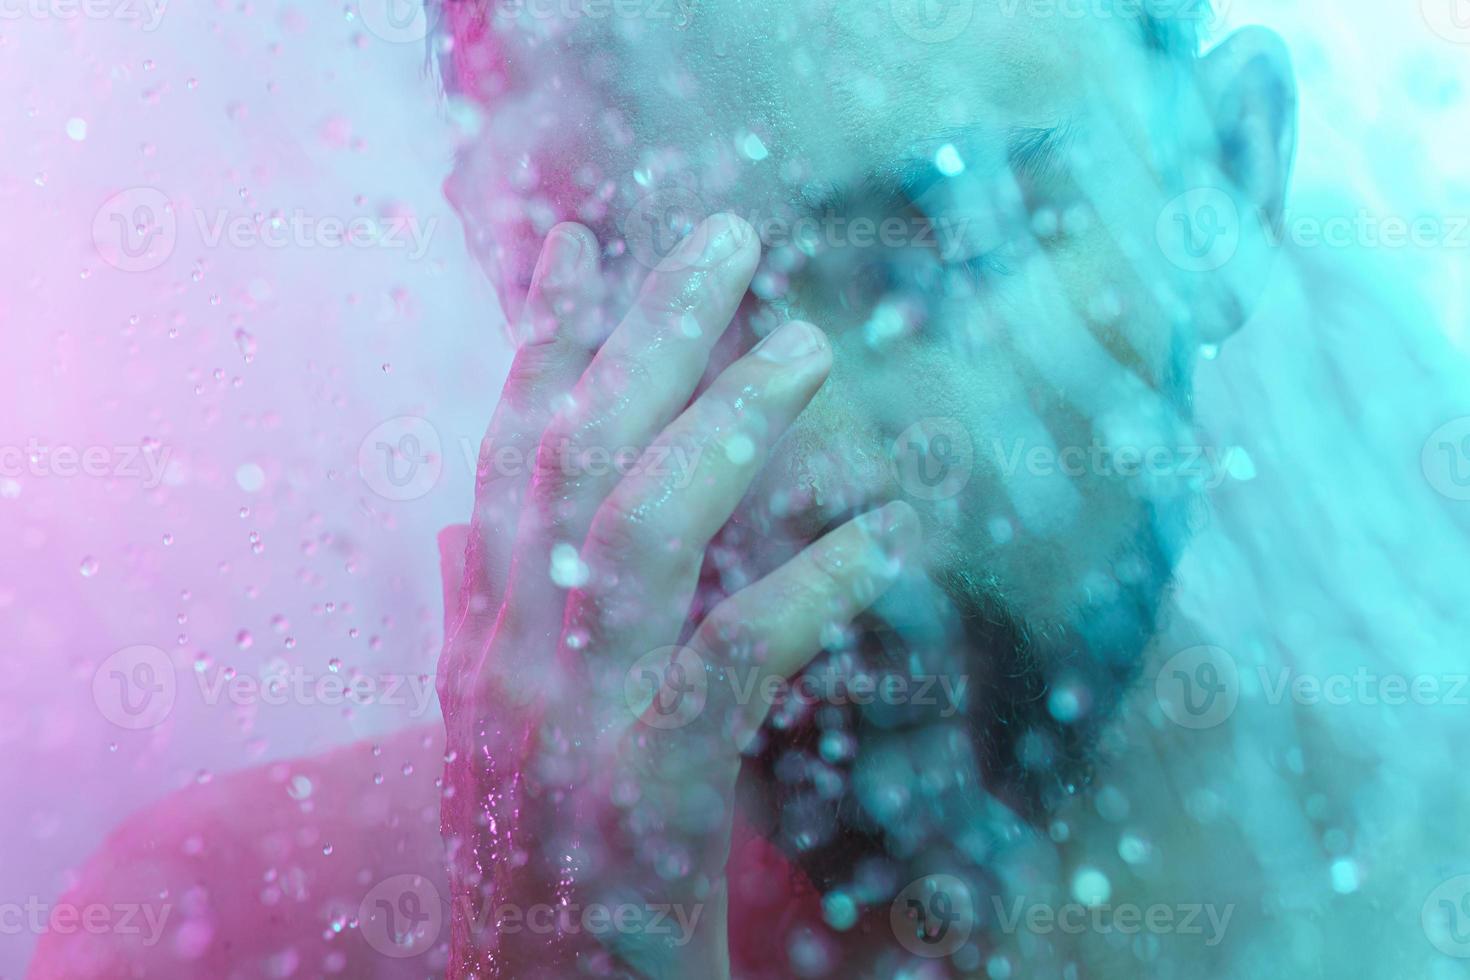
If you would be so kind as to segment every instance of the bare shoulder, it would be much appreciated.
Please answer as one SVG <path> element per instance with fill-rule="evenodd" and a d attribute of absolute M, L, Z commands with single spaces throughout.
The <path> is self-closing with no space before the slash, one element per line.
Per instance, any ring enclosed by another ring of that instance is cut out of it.
<path fill-rule="evenodd" d="M 77 883 L 55 908 L 28 976 L 36 980 L 67 978 L 344 976 L 349 977 L 425 977 L 436 973 L 437 925 L 443 914 L 433 900 L 447 894 L 440 841 L 438 780 L 442 767 L 442 733 L 437 724 L 357 743 L 309 758 L 259 766 L 180 791 L 127 818 L 79 869 Z M 372 905 L 419 923 L 417 933 L 401 931 L 398 922 L 359 921 L 359 909 Z"/>

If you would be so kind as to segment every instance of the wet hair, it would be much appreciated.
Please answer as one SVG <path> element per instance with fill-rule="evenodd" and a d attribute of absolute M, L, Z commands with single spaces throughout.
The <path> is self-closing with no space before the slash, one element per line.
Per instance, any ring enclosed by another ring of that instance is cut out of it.
<path fill-rule="evenodd" d="M 504 90 L 506 66 L 502 40 L 491 23 L 491 9 L 497 0 L 426 0 L 434 30 L 429 37 L 431 63 L 438 71 L 447 94 L 485 101 Z M 1147 50 L 1171 59 L 1191 60 L 1199 54 L 1202 26 L 1211 22 L 1213 11 L 1211 0 L 1140 0 L 1138 23 L 1142 42 Z"/>

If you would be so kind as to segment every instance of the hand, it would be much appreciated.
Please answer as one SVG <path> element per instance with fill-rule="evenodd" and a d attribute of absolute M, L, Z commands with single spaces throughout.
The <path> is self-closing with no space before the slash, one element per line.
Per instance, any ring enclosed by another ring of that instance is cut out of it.
<path fill-rule="evenodd" d="M 503 451 L 537 451 L 532 478 L 523 486 L 482 464 L 458 624 L 438 669 L 448 737 L 443 816 L 454 897 L 452 976 L 568 976 L 578 958 L 613 955 L 624 968 L 649 976 L 728 976 L 724 877 L 742 749 L 763 722 L 768 705 L 747 684 L 730 684 L 728 672 L 748 667 L 758 679 L 793 676 L 818 652 L 823 631 L 846 623 L 888 588 L 918 537 L 918 518 L 906 503 L 891 504 L 838 527 L 765 578 L 719 603 L 698 625 L 687 621 L 706 547 L 745 494 L 769 450 L 826 379 L 832 355 L 819 329 L 801 322 L 786 323 L 723 373 L 690 404 L 713 346 L 735 314 L 760 258 L 755 233 L 740 219 L 721 215 L 706 222 L 648 277 L 632 309 L 594 353 L 600 284 L 596 243 L 584 228 L 562 224 L 547 239 L 525 308 L 524 335 L 481 458 Z M 501 907 L 681 905 L 691 933 L 613 930 L 592 944 L 582 932 L 495 928 Z M 635 462 L 623 473 L 571 465 L 592 448 Z M 693 463 L 689 471 L 657 465 L 673 449 Z"/>

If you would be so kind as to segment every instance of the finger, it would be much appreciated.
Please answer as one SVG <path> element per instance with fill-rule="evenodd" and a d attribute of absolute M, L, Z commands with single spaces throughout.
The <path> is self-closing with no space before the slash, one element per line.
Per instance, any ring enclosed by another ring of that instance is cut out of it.
<path fill-rule="evenodd" d="M 589 229 L 568 222 L 554 227 L 542 252 L 522 316 L 522 344 L 515 356 L 498 405 L 481 447 L 476 482 L 476 501 L 468 552 L 464 609 L 471 624 L 483 631 L 491 626 L 504 594 L 517 521 L 524 499 L 536 446 L 560 399 L 568 393 L 592 360 L 602 283 L 597 242 Z"/>
<path fill-rule="evenodd" d="M 820 329 L 795 320 L 782 326 L 729 368 L 657 438 L 596 513 L 581 555 L 591 577 L 569 602 L 567 622 L 583 630 L 593 645 L 616 649 L 640 649 L 656 636 L 678 635 L 686 618 L 706 546 L 726 522 L 763 466 L 771 448 L 819 389 L 831 367 L 831 351 Z"/>
<path fill-rule="evenodd" d="M 692 649 L 715 665 L 756 664 L 757 681 L 746 690 L 762 691 L 767 677 L 789 678 L 799 671 L 822 649 L 824 633 L 850 625 L 852 619 L 879 598 L 898 577 L 906 560 L 917 553 L 920 540 L 919 518 L 911 506 L 901 500 L 849 521 L 811 545 L 773 573 L 722 601 L 701 624 L 691 643 Z M 740 746 L 756 734 L 771 706 L 757 696 L 734 707 L 729 720 Z"/>
<path fill-rule="evenodd" d="M 514 603 L 515 613 L 533 618 L 532 630 L 560 626 L 566 592 L 545 587 L 549 581 L 567 588 L 565 576 L 552 576 L 552 555 L 558 545 L 579 549 L 596 510 L 621 477 L 605 459 L 640 453 L 654 436 L 687 404 L 703 373 L 713 345 L 731 321 L 754 274 L 760 251 L 753 228 L 733 215 L 718 215 L 701 224 L 645 281 L 633 309 L 609 337 L 574 390 L 571 404 L 557 412 L 538 448 L 530 505 L 532 520 L 523 521 L 516 542 L 515 580 L 526 582 L 525 600 Z M 589 451 L 597 452 L 605 462 L 593 466 Z"/>
<path fill-rule="evenodd" d="M 441 530 L 438 537 L 442 589 L 444 634 L 447 639 L 459 622 L 461 605 L 461 591 L 464 579 L 465 557 L 470 531 L 469 524 L 452 524 Z"/>

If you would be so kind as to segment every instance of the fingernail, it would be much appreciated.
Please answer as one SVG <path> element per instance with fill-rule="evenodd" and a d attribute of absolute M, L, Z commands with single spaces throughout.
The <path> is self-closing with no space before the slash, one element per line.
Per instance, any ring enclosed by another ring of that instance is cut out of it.
<path fill-rule="evenodd" d="M 919 525 L 916 512 L 910 505 L 901 501 L 894 501 L 877 510 L 868 512 L 857 519 L 859 524 L 882 550 L 886 558 L 892 559 L 904 556 L 918 537 Z"/>
<path fill-rule="evenodd" d="M 743 244 L 749 233 L 749 227 L 729 214 L 720 213 L 710 218 L 701 225 L 690 238 L 685 246 L 689 254 L 698 249 L 697 256 L 689 255 L 702 266 L 709 267 L 722 263 L 733 255 Z"/>
<path fill-rule="evenodd" d="M 568 231 L 559 230 L 553 232 L 547 247 L 546 266 L 543 275 L 543 284 L 559 286 L 567 284 L 574 279 L 580 267 L 585 245 L 581 235 Z"/>
<path fill-rule="evenodd" d="M 803 321 L 792 321 L 783 325 L 760 341 L 754 350 L 757 355 L 773 362 L 788 363 L 809 357 L 820 351 L 824 344 L 823 335 L 816 327 Z"/>

